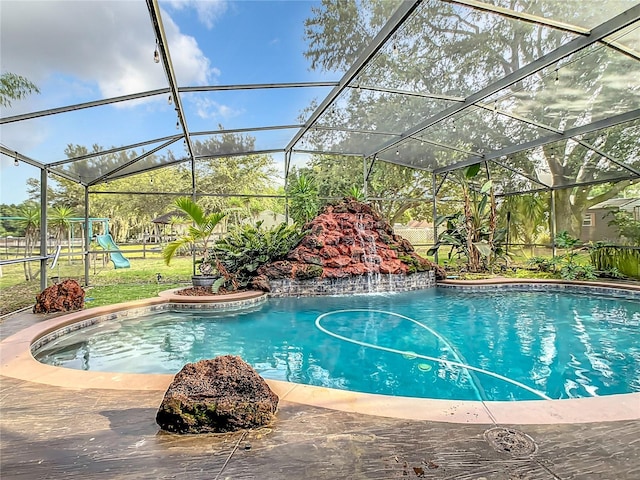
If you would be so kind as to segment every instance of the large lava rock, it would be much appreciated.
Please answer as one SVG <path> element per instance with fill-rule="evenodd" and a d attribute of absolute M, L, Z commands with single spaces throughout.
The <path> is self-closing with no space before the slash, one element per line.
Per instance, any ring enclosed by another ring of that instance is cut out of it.
<path fill-rule="evenodd" d="M 317 277 L 330 278 L 340 278 L 371 274 L 408 274 L 435 269 L 436 279 L 447 278 L 444 269 L 436 264 L 418 255 L 409 241 L 394 233 L 392 226 L 377 212 L 369 205 L 347 197 L 338 204 L 326 206 L 321 213 L 304 227 L 309 232 L 301 241 L 298 246 L 287 255 L 286 259 L 263 266 L 257 271 L 261 276 L 261 282 L 255 287 L 268 289 L 261 287 L 265 279 L 289 278 L 304 279 Z"/>
<path fill-rule="evenodd" d="M 178 433 L 215 433 L 228 432 L 268 425 L 274 418 L 279 399 L 255 370 L 238 356 L 226 355 L 185 365 L 175 377 L 165 394 L 156 416 L 156 421 L 163 430 Z"/>
<path fill-rule="evenodd" d="M 33 313 L 42 313 L 63 312 L 82 309 L 84 306 L 85 293 L 82 287 L 74 280 L 68 279 L 47 288 L 36 296 L 36 302 L 33 308 Z"/>

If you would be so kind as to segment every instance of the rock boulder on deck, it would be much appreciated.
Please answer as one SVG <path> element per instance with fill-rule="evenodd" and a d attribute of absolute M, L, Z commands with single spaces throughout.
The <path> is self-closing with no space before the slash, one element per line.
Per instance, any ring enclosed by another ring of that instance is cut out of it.
<path fill-rule="evenodd" d="M 43 313 L 64 312 L 82 309 L 84 305 L 85 292 L 78 282 L 74 280 L 68 279 L 47 288 L 36 296 L 36 302 L 33 308 L 33 313 Z"/>
<path fill-rule="evenodd" d="M 238 356 L 226 355 L 212 359 L 186 364 L 175 377 L 165 394 L 156 416 L 156 422 L 164 430 L 177 433 L 219 433 L 259 427 L 269 424 L 274 418 L 279 399 L 258 373 Z"/>

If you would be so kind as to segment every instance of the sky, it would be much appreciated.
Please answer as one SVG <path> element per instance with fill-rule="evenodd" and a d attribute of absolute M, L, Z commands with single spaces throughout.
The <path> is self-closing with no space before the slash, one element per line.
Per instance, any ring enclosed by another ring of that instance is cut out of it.
<path fill-rule="evenodd" d="M 2 108 L 0 116 L 4 117 L 168 87 L 162 66 L 153 62 L 155 37 L 144 0 L 82 0 L 64 1 L 0 0 L 0 70 L 24 76 L 39 87 L 41 92 L 13 102 L 11 108 Z M 311 72 L 305 57 L 304 20 L 312 15 L 311 8 L 320 4 L 316 1 L 272 0 L 239 1 L 173 0 L 159 3 L 179 86 L 187 86 L 324 81 L 338 81 L 342 73 Z M 176 134 L 176 114 L 165 95 L 0 125 L 0 141 L 6 148 L 47 164 L 67 158 L 64 151 L 68 144 L 111 148 Z M 203 131 L 232 128 L 296 124 L 300 113 L 313 99 L 322 100 L 331 88 L 277 89 L 182 94 L 190 131 Z M 39 176 L 39 170 L 22 163 L 14 167 L 14 159 L 0 154 L 0 203 L 17 204 L 27 199 L 26 178 Z M 256 134 L 256 148 L 283 147 L 296 131 L 286 131 L 270 134 Z"/>

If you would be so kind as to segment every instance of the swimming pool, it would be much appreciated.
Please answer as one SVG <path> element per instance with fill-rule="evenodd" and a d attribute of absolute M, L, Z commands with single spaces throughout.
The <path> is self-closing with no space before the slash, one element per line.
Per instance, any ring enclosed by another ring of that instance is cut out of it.
<path fill-rule="evenodd" d="M 271 299 L 259 307 L 229 312 L 184 312 L 168 311 L 132 319 L 105 322 L 59 337 L 34 353 L 38 361 L 77 369 L 146 373 L 176 373 L 184 363 L 227 353 L 240 355 L 266 378 L 355 391 L 401 396 L 469 400 L 521 400 L 588 397 L 640 391 L 640 300 L 550 290 L 545 292 L 504 290 L 473 292 L 437 288 L 400 294 Z"/>

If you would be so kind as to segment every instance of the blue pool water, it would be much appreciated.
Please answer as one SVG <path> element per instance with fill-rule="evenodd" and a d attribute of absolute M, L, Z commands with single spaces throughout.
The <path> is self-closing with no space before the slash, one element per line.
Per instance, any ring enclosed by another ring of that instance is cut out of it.
<path fill-rule="evenodd" d="M 104 322 L 59 337 L 34 354 L 43 363 L 78 369 L 138 373 L 176 373 L 186 363 L 225 354 L 239 355 L 266 378 L 365 392 L 401 396 L 470 400 L 518 400 L 571 398 L 640 392 L 640 300 L 574 293 L 502 290 L 475 293 L 440 288 L 396 294 L 270 299 L 262 305 L 243 310 L 215 312 L 168 311 L 140 317 Z"/>

